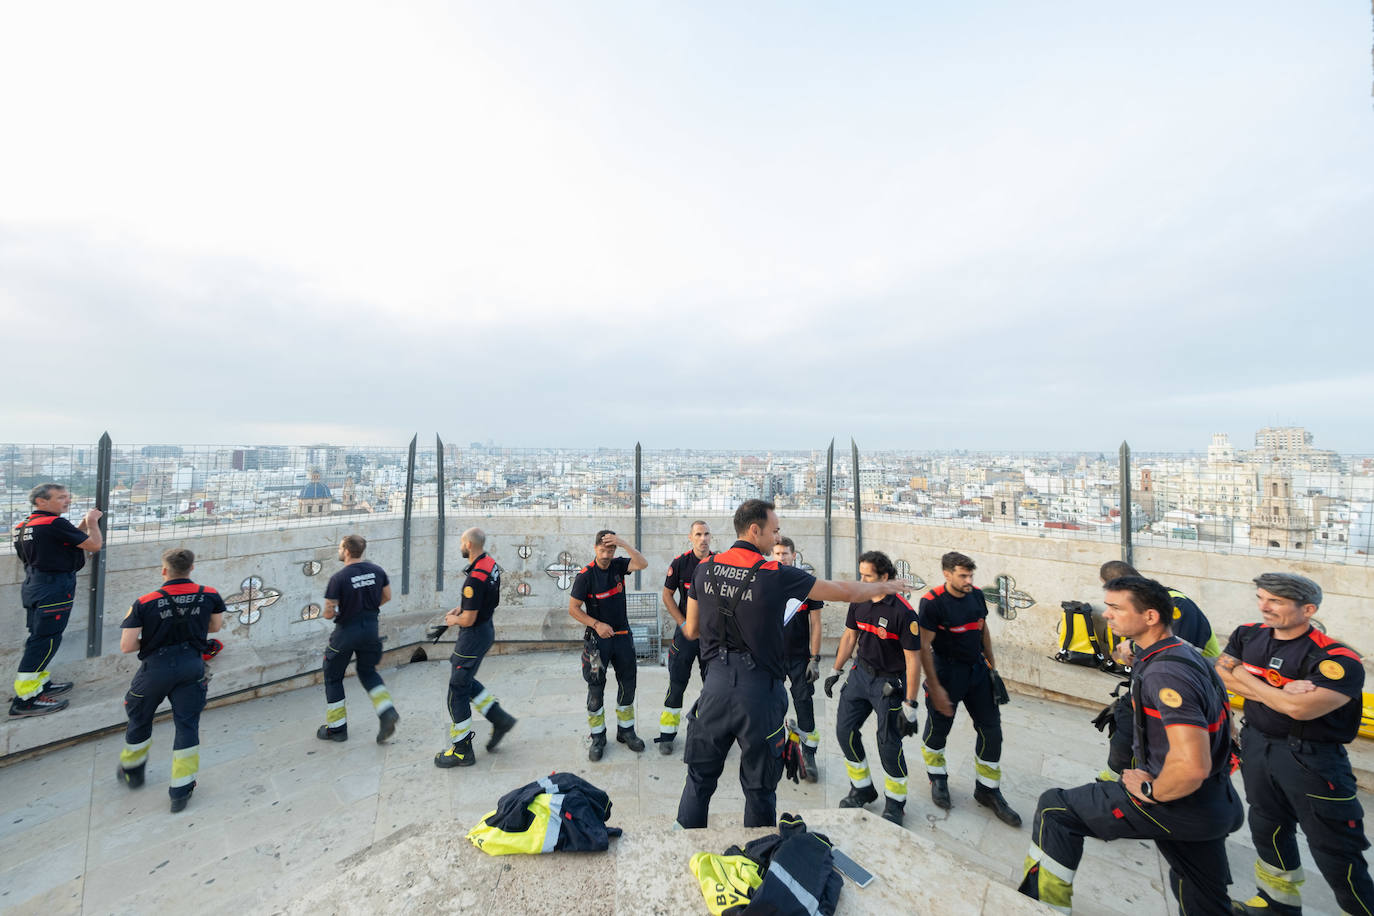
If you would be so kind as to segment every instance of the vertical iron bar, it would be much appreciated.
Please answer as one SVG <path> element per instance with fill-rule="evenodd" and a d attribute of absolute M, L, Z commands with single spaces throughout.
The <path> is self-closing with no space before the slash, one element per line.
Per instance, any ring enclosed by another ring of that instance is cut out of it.
<path fill-rule="evenodd" d="M 103 633 L 103 611 L 105 592 L 105 556 L 108 551 L 108 543 L 91 556 L 86 657 L 97 657 L 102 653 Z M 95 505 L 102 513 L 98 526 L 102 539 L 107 535 L 112 454 L 112 440 L 106 431 L 99 440 L 98 448 Z"/>
<path fill-rule="evenodd" d="M 436 558 L 436 592 L 442 592 L 444 588 L 445 530 L 445 508 L 446 498 L 444 480 L 444 448 L 441 438 L 436 434 L 437 475 L 438 507 Z"/>
<path fill-rule="evenodd" d="M 635 525 L 635 546 L 638 551 L 643 552 L 642 539 L 642 452 L 641 443 L 637 442 L 635 447 L 634 460 L 634 503 Z M 637 592 L 641 587 L 641 572 L 636 570 L 634 587 Z"/>
<path fill-rule="evenodd" d="M 860 488 L 859 454 L 856 443 L 851 437 L 853 474 L 852 488 L 853 488 L 855 528 L 856 547 L 855 554 L 856 563 L 855 568 L 855 579 L 859 577 L 858 564 L 858 558 L 863 552 L 863 541 L 861 511 Z"/>
<path fill-rule="evenodd" d="M 834 451 L 834 442 L 833 437 L 828 447 L 827 458 L 827 466 L 825 488 L 825 515 L 824 534 L 825 546 L 824 577 L 829 580 L 832 576 L 832 507 L 833 485 Z"/>
<path fill-rule="evenodd" d="M 1121 504 L 1120 520 L 1121 524 L 1121 560 L 1133 566 L 1132 519 L 1132 505 L 1130 447 L 1124 439 L 1119 452 Z"/>
<path fill-rule="evenodd" d="M 401 595 L 409 595 L 410 562 L 411 548 L 411 530 L 416 453 L 418 434 L 415 434 L 409 445 L 409 450 L 403 521 L 402 544 L 402 578 Z"/>

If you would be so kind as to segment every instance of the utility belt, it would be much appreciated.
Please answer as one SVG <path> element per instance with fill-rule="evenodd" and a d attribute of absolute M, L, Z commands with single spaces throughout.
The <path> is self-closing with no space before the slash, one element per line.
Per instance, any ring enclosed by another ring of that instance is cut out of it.
<path fill-rule="evenodd" d="M 753 655 L 749 652 L 741 650 L 728 649 L 719 652 L 713 661 L 727 667 L 733 664 L 740 665 L 752 670 L 759 667 Z"/>
<path fill-rule="evenodd" d="M 351 615 L 345 619 L 341 619 L 336 616 L 334 622 L 335 626 L 346 626 L 351 625 L 369 620 L 376 621 L 379 619 L 379 611 L 364 611 L 355 615 Z"/>
<path fill-rule="evenodd" d="M 201 650 L 197 648 L 190 642 L 180 642 L 166 645 L 153 650 L 141 659 L 145 665 L 157 657 L 167 659 L 185 651 L 193 652 L 198 656 L 202 654 Z"/>
<path fill-rule="evenodd" d="M 894 680 L 900 680 L 904 677 L 904 673 L 890 673 L 882 671 L 861 658 L 856 659 L 857 666 L 875 679 Z"/>
<path fill-rule="evenodd" d="M 1282 744 L 1299 753 L 1318 753 L 1345 746 L 1343 742 L 1306 739 L 1294 734 L 1272 735 L 1251 724 L 1247 723 L 1245 729 L 1273 744 Z"/>

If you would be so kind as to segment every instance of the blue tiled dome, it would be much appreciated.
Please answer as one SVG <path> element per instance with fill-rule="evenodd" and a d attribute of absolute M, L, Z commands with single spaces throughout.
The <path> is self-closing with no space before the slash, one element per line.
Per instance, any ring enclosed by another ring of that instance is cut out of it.
<path fill-rule="evenodd" d="M 331 493 L 326 485 L 319 481 L 312 481 L 305 486 L 299 495 L 299 499 L 331 499 Z"/>

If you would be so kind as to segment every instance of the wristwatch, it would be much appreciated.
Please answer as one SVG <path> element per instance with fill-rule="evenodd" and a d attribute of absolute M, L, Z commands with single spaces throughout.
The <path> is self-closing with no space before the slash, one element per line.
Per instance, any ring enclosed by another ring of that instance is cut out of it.
<path fill-rule="evenodd" d="M 1140 791 L 1139 793 L 1142 797 L 1153 800 L 1153 787 L 1151 781 L 1143 781 L 1140 786 Z"/>

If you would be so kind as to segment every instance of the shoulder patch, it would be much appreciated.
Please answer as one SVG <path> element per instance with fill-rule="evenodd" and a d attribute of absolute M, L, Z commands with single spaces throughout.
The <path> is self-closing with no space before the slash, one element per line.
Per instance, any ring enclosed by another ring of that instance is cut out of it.
<path fill-rule="evenodd" d="M 1174 620 L 1180 619 L 1182 615 L 1181 609 L 1176 606 L 1173 609 L 1173 613 L 1172 615 Z"/>
<path fill-rule="evenodd" d="M 1182 704 L 1182 697 L 1177 691 L 1171 688 L 1162 688 L 1158 695 L 1160 703 L 1170 708 L 1179 708 Z"/>
<path fill-rule="evenodd" d="M 471 598 L 474 594 L 474 589 L 470 586 L 465 586 L 462 593 L 464 598 Z"/>
<path fill-rule="evenodd" d="M 1340 680 L 1345 677 L 1345 668 L 1339 663 L 1332 659 L 1325 659 L 1318 666 L 1318 670 L 1323 677 L 1333 681 Z"/>
<path fill-rule="evenodd" d="M 910 624 L 910 630 L 913 635 L 919 637 L 920 635 L 919 623 L 913 620 Z"/>

